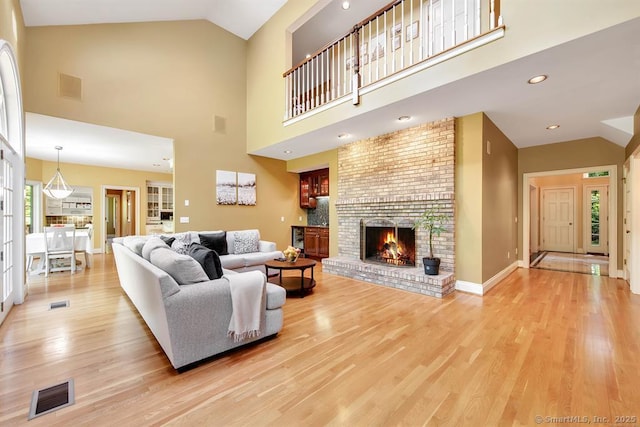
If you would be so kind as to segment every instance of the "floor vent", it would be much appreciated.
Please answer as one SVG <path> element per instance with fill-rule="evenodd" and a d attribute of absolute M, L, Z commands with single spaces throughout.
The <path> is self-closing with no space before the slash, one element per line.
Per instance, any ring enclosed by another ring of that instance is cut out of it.
<path fill-rule="evenodd" d="M 68 299 L 64 301 L 53 302 L 51 303 L 49 309 L 51 310 L 61 308 L 69 307 L 70 304 Z"/>
<path fill-rule="evenodd" d="M 29 419 L 31 419 L 57 410 L 75 403 L 74 398 L 74 386 L 73 379 L 70 379 L 62 383 L 46 388 L 34 391 L 32 395 L 30 411 L 29 412 Z"/>

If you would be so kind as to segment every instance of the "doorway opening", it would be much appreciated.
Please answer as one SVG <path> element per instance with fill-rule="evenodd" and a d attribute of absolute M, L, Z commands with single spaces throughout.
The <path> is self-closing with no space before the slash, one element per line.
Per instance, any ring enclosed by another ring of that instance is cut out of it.
<path fill-rule="evenodd" d="M 102 240 L 104 253 L 111 253 L 111 244 L 114 238 L 139 234 L 139 187 L 103 186 L 104 201 L 103 208 Z"/>
<path fill-rule="evenodd" d="M 615 174 L 617 170 L 616 166 L 602 166 L 602 167 L 528 174 L 524 175 L 524 185 L 529 197 L 523 198 L 523 261 L 524 267 L 538 268 L 617 277 L 617 227 L 616 212 L 617 206 Z"/>

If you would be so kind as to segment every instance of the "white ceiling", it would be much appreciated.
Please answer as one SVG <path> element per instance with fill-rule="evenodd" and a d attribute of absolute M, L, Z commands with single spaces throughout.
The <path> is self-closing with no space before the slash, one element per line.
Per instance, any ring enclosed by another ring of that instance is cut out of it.
<path fill-rule="evenodd" d="M 60 153 L 60 162 L 165 173 L 171 173 L 172 169 L 169 160 L 173 158 L 173 140 L 171 139 L 102 126 L 58 118 L 27 112 L 25 122 L 26 155 L 32 158 L 52 161 L 56 161 L 58 153 L 54 147 L 59 146 L 63 147 Z"/>
<path fill-rule="evenodd" d="M 64 25 L 161 21 L 205 19 L 246 40 L 250 38 L 267 20 L 285 4 L 287 0 L 90 0 L 20 0 L 26 26 Z"/>
<path fill-rule="evenodd" d="M 633 134 L 633 115 L 640 102 L 640 17 L 631 21 L 455 82 L 394 104 L 269 147 L 253 154 L 285 159 L 321 152 L 360 139 L 443 118 L 484 111 L 518 148 L 600 136 L 624 147 Z M 135 22 L 179 19 L 207 19 L 243 38 L 248 38 L 286 2 L 286 0 L 21 0 L 26 25 L 65 25 L 97 22 Z M 66 147 L 61 154 L 61 161 L 71 162 L 70 152 L 87 153 L 89 159 L 92 151 L 85 148 L 93 145 L 91 136 L 104 127 L 92 127 L 93 132 L 86 132 L 88 125 L 54 119 L 34 119 L 33 115 L 27 115 L 27 156 L 43 158 L 48 150 L 50 159 L 55 159 L 54 144 Z M 298 55 L 316 50 L 320 35 L 315 39 L 304 34 L 323 34 L 322 46 L 342 33 L 346 18 L 349 25 L 379 9 L 381 0 L 351 0 L 357 11 L 350 16 L 335 5 L 342 2 L 338 0 L 324 1 L 329 5 L 319 13 L 328 14 L 331 7 L 334 18 L 313 19 L 293 34 Z M 140 169 L 128 161 L 141 157 L 127 151 L 134 143 L 120 143 L 104 151 L 124 154 L 113 167 Z M 58 142 L 48 142 L 48 149 L 40 149 L 36 156 L 31 137 L 38 134 L 54 137 L 56 128 L 63 132 Z M 170 139 L 141 138 L 140 133 L 136 142 L 167 143 L 164 149 L 155 148 L 164 153 L 172 151 Z M 549 79 L 538 86 L 526 84 L 528 78 L 543 73 L 549 75 Z M 82 133 L 82 142 L 78 151 L 70 147 L 67 136 Z M 413 119 L 408 123 L 399 124 L 394 119 L 402 115 L 410 115 Z M 44 125 L 59 120 L 58 126 L 38 129 L 31 126 Z M 550 132 L 544 128 L 557 122 L 560 128 Z M 346 140 L 338 140 L 336 136 L 345 132 L 352 136 Z M 110 144 L 111 137 L 102 138 L 97 144 Z M 342 31 L 330 38 L 330 31 Z M 77 159 L 77 163 L 88 163 L 88 160 Z M 148 165 L 143 170 L 158 170 Z M 334 30 L 328 30 L 327 19 Z M 119 134 L 121 142 L 125 134 Z"/>

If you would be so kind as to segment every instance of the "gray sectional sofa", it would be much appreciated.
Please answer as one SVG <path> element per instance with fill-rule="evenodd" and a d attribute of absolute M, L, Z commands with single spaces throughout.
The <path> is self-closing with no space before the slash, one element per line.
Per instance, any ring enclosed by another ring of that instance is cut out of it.
<path fill-rule="evenodd" d="M 274 336 L 281 330 L 283 323 L 283 307 L 287 295 L 283 288 L 267 282 L 265 274 L 260 271 L 237 272 L 224 268 L 222 277 L 210 280 L 190 264 L 189 268 L 180 267 L 186 255 L 182 255 L 175 261 L 153 264 L 154 254 L 161 253 L 159 249 L 151 248 L 150 236 L 131 236 L 115 239 L 112 246 L 121 286 L 160 344 L 174 368 L 180 369 L 206 358 L 266 337 Z M 231 287 L 258 283 L 264 287 L 261 312 L 259 336 L 250 337 L 238 342 L 228 335 L 232 311 Z M 251 263 L 245 260 L 240 268 L 249 268 Z M 165 244 L 164 253 L 171 256 L 171 251 Z"/>

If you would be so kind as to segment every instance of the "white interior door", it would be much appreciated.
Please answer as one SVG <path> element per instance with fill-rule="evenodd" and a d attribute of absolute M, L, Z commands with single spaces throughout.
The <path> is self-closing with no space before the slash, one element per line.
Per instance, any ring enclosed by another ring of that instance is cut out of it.
<path fill-rule="evenodd" d="M 586 253 L 595 253 L 608 255 L 608 215 L 608 185 L 601 185 L 599 186 L 585 186 L 584 203 L 584 246 Z"/>
<path fill-rule="evenodd" d="M 574 221 L 575 193 L 574 188 L 568 188 L 546 189 L 542 188 L 543 202 L 543 216 L 542 220 L 543 238 L 542 246 L 544 250 L 550 251 L 567 252 L 575 252 L 575 228 Z"/>

